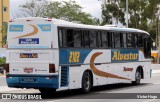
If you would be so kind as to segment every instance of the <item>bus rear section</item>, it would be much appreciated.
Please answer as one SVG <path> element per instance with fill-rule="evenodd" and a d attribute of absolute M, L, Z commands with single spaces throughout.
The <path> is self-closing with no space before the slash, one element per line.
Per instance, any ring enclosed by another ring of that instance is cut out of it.
<path fill-rule="evenodd" d="M 56 39 L 54 32 L 55 32 L 54 27 L 51 20 L 38 18 L 27 18 L 25 19 L 18 19 L 14 21 L 9 23 L 7 40 L 8 44 L 7 53 L 7 65 L 6 67 L 7 71 L 6 80 L 7 78 L 7 83 L 9 87 L 26 88 L 38 88 L 36 89 L 45 88 L 54 88 L 54 89 L 58 88 L 58 71 L 56 61 L 58 61 L 56 57 L 58 55 L 58 51 L 53 49 L 56 49 L 52 46 L 56 47 L 53 44 Z"/>

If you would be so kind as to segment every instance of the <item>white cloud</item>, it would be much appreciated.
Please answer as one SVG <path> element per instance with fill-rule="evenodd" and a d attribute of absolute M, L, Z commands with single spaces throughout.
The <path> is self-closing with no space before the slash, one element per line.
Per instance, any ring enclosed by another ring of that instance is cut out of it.
<path fill-rule="evenodd" d="M 26 2 L 26 0 L 10 0 L 10 17 L 11 19 L 15 18 L 17 12 L 19 12 L 19 8 L 18 10 L 19 6 L 20 5 Z"/>
<path fill-rule="evenodd" d="M 83 8 L 83 11 L 89 13 L 94 17 L 100 18 L 101 16 L 101 2 L 97 0 L 75 0 L 76 2 L 80 4 Z M 55 0 L 58 1 L 70 1 L 68 0 Z"/>
<path fill-rule="evenodd" d="M 88 13 L 89 13 L 93 16 L 99 18 L 101 17 L 101 2 L 97 0 L 81 0 L 81 5 L 84 9 L 83 10 Z"/>

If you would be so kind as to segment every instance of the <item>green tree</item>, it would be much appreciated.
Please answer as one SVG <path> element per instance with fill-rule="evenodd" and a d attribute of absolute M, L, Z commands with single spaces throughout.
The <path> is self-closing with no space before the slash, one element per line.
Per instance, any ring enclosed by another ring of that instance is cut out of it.
<path fill-rule="evenodd" d="M 38 17 L 38 16 L 42 17 L 43 16 L 48 16 L 46 17 L 61 19 L 69 21 L 81 23 L 86 24 L 94 24 L 92 25 L 98 24 L 97 19 L 93 18 L 92 17 L 91 15 L 82 11 L 82 7 L 74 1 L 71 0 L 67 2 L 65 1 L 61 2 L 55 1 L 47 2 L 47 0 L 31 0 L 29 1 L 24 4 L 20 6 L 20 10 L 22 11 L 24 16 Z"/>
<path fill-rule="evenodd" d="M 129 14 L 129 27 L 132 28 L 136 28 L 144 30 L 149 32 L 154 39 L 155 39 L 156 29 L 157 14 L 158 10 L 160 10 L 159 6 L 160 4 L 160 0 L 128 0 Z M 125 20 L 124 16 L 125 14 L 126 0 L 104 0 L 102 4 L 102 20 L 103 24 L 109 24 L 113 23 L 113 19 L 115 19 L 119 22 L 125 26 Z"/>
<path fill-rule="evenodd" d="M 3 35 L 2 42 L 1 42 L 3 46 L 2 46 L 3 48 L 5 44 L 6 46 L 7 34 L 7 30 L 8 26 L 7 23 L 4 23 L 2 27 L 2 32 L 1 32 Z"/>
<path fill-rule="evenodd" d="M 1 58 L 0 59 L 0 68 L 1 66 L 4 70 L 5 69 L 6 59 L 5 57 Z"/>
<path fill-rule="evenodd" d="M 114 23 L 119 24 L 120 23 L 125 24 L 125 20 L 124 15 L 125 17 L 124 9 L 121 9 L 120 7 L 120 3 L 122 2 L 118 1 L 110 0 L 105 1 L 107 0 L 104 0 L 102 4 L 102 25 L 109 24 L 113 24 Z"/>
<path fill-rule="evenodd" d="M 19 6 L 19 10 L 23 12 L 19 12 L 22 14 L 20 15 L 19 13 L 20 16 L 29 17 L 27 16 L 32 17 L 40 17 L 44 16 L 45 11 L 46 13 L 46 9 L 47 7 L 49 2 L 46 0 L 28 0 L 30 1 L 25 1 L 27 2 Z"/>

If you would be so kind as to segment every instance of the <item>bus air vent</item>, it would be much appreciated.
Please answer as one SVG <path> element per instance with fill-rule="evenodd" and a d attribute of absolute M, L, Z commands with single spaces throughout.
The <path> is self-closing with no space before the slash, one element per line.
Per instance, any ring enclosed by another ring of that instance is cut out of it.
<path fill-rule="evenodd" d="M 68 84 L 68 76 L 69 72 L 68 67 L 61 67 L 61 87 L 69 85 Z"/>

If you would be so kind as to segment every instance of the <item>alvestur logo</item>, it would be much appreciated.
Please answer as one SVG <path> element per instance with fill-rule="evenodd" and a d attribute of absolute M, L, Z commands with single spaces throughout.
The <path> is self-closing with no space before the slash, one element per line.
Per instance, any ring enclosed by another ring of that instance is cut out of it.
<path fill-rule="evenodd" d="M 111 57 L 112 62 L 121 61 L 138 61 L 139 56 L 138 51 L 139 50 L 112 50 L 111 53 L 112 54 Z"/>

